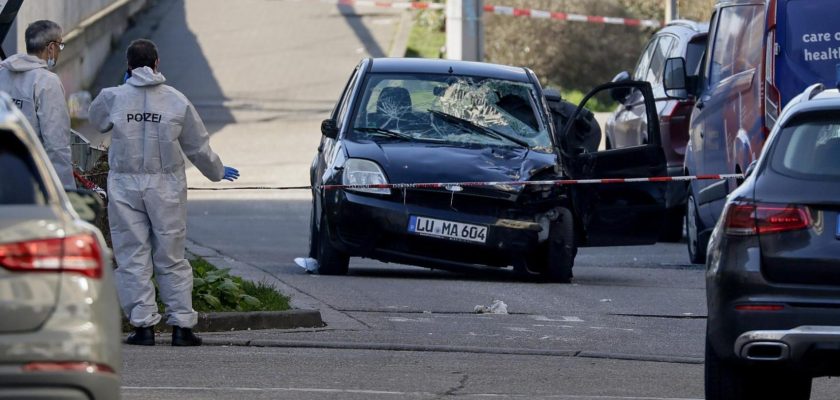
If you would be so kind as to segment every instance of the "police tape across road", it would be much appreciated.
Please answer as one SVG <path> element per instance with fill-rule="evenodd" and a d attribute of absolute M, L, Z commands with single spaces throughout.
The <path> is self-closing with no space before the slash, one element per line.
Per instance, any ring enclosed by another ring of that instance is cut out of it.
<path fill-rule="evenodd" d="M 481 11 L 488 14 L 553 20 L 558 21 L 581 22 L 603 24 L 621 25 L 635 27 L 644 27 L 659 28 L 664 24 L 659 20 L 601 16 L 595 16 L 561 12 L 493 5 L 484 5 Z M 321 0 L 322 3 L 350 6 L 407 9 L 430 9 L 441 10 L 445 8 L 445 3 L 419 2 L 377 1 L 372 0 Z"/>
<path fill-rule="evenodd" d="M 446 189 L 454 192 L 459 191 L 466 187 L 488 187 L 539 186 L 559 186 L 605 184 L 638 183 L 651 182 L 656 183 L 685 181 L 739 179 L 745 178 L 743 174 L 717 174 L 711 175 L 638 178 L 590 179 L 570 180 L 509 181 L 489 182 L 460 182 L 438 183 L 405 183 L 383 184 L 349 185 L 288 186 L 261 186 L 239 187 L 220 187 L 216 188 L 204 187 L 189 187 L 188 190 L 195 191 L 220 191 L 243 190 L 311 190 L 368 189 Z"/>

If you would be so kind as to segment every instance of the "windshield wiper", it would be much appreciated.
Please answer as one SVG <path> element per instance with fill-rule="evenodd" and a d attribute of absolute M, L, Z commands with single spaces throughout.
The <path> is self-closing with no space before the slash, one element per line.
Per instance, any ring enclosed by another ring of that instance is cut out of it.
<path fill-rule="evenodd" d="M 494 138 L 507 140 L 525 148 L 530 149 L 530 145 L 526 141 L 495 130 L 490 128 L 479 125 L 471 121 L 449 114 L 440 111 L 429 109 L 428 112 L 440 117 L 446 121 L 466 127 L 472 132 L 477 132 Z"/>
<path fill-rule="evenodd" d="M 374 127 L 355 127 L 354 130 L 361 132 L 376 134 L 383 136 L 405 140 L 409 141 L 414 140 L 414 137 L 403 133 L 386 129 Z"/>

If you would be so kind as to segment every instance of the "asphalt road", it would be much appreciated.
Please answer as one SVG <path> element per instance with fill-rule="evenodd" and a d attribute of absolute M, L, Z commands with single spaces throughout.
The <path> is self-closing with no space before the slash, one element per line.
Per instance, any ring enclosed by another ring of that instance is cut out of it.
<path fill-rule="evenodd" d="M 468 398 L 587 399 L 702 399 L 702 361 L 705 303 L 702 267 L 688 264 L 684 244 L 582 250 L 576 264 L 574 285 L 538 284 L 518 281 L 510 271 L 476 270 L 445 272 L 354 259 L 347 277 L 313 276 L 292 262 L 307 252 L 310 195 L 305 191 L 190 192 L 188 230 L 193 250 L 207 253 L 216 262 L 277 284 L 300 307 L 320 309 L 328 325 L 325 329 L 204 334 L 215 343 L 244 338 L 266 347 L 213 346 L 191 349 L 125 347 L 124 399 L 358 399 L 463 397 Z M 196 104 L 213 135 L 211 144 L 226 164 L 239 168 L 243 176 L 237 183 L 211 184 L 192 168 L 187 175 L 192 187 L 308 185 L 308 168 L 320 138 L 319 124 L 328 114 L 356 63 L 364 56 L 388 54 L 402 29 L 400 11 L 350 8 L 306 0 L 239 0 L 235 7 L 225 0 L 164 1 L 143 20 L 133 34 L 149 36 L 161 46 L 161 71 Z M 508 306 L 508 315 L 476 315 L 475 305 L 490 305 L 496 299 Z M 818 380 L 814 398 L 834 398 L 840 387 L 835 381 Z M 120 71 L 117 57 L 112 70 Z"/>

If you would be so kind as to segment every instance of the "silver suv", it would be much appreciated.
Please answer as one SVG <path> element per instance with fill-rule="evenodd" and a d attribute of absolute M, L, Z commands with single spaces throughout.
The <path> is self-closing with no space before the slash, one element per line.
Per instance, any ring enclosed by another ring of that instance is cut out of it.
<path fill-rule="evenodd" d="M 0 94 L 0 170 L 4 176 L 0 180 L 0 399 L 58 399 L 67 400 L 116 399 L 120 398 L 121 340 L 118 304 L 113 279 L 110 253 L 99 230 L 81 218 L 93 219 L 100 205 L 92 193 L 63 190 L 40 142 L 24 118 L 5 94 Z"/>

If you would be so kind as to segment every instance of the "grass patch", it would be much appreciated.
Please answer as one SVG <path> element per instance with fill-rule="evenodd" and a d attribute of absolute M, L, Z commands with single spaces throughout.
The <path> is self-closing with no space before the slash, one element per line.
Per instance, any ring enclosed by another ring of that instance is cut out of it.
<path fill-rule="evenodd" d="M 199 257 L 190 261 L 193 268 L 194 281 L 193 290 L 193 306 L 196 311 L 203 312 L 225 312 L 238 311 L 242 312 L 259 311 L 284 311 L 290 309 L 289 298 L 278 292 L 274 286 L 264 282 L 258 282 L 246 281 L 239 277 L 230 275 L 228 269 L 219 269 L 204 259 Z"/>
<path fill-rule="evenodd" d="M 446 35 L 444 29 L 444 23 L 445 17 L 442 10 L 421 10 L 415 15 L 414 22 L 409 37 L 407 48 L 405 55 L 407 57 L 422 58 L 442 58 L 441 50 L 446 41 Z"/>
<path fill-rule="evenodd" d="M 612 112 L 619 105 L 607 96 L 607 92 L 603 92 L 590 99 L 585 106 L 592 112 Z M 561 95 L 563 99 L 577 105 L 581 102 L 587 93 L 577 90 L 561 90 Z"/>

